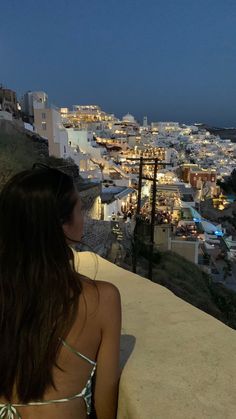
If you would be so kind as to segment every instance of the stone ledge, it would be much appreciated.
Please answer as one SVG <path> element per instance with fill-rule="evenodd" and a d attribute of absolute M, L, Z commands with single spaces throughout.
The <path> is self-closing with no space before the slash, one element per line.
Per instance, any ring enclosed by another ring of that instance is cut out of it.
<path fill-rule="evenodd" d="M 236 335 L 235 331 L 214 318 L 177 297 L 170 291 L 164 287 L 123 269 L 90 252 L 84 252 L 75 254 L 75 264 L 81 273 L 93 279 L 111 282 L 119 288 L 121 294 L 122 304 L 121 366 L 122 370 L 119 392 L 118 419 L 235 419 L 236 415 Z"/>

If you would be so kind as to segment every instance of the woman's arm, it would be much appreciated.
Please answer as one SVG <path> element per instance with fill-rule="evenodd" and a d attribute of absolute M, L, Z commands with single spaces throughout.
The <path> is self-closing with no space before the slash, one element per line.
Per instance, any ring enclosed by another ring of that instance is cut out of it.
<path fill-rule="evenodd" d="M 121 323 L 121 300 L 119 291 L 117 287 L 110 283 L 102 281 L 96 281 L 99 285 L 100 299 L 100 310 L 102 334 L 102 338 L 97 357 L 97 366 L 95 378 L 94 405 L 97 419 L 115 419 L 117 412 L 118 393 L 120 373 L 119 365 L 120 347 Z"/>

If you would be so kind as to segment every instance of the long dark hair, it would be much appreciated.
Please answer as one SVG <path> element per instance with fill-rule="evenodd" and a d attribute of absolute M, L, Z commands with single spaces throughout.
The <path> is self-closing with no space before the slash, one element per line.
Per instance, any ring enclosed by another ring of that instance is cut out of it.
<path fill-rule="evenodd" d="M 0 396 L 4 396 L 7 400 L 11 400 L 15 383 L 18 398 L 20 402 L 25 403 L 42 398 L 45 391 L 51 385 L 56 389 L 52 373 L 53 366 L 60 368 L 57 364 L 57 359 L 61 345 L 60 338 L 66 337 L 75 319 L 78 307 L 78 301 L 82 288 L 80 278 L 70 261 L 71 255 L 71 250 L 68 245 L 63 231 L 62 224 L 70 219 L 77 197 L 74 184 L 72 178 L 59 170 L 50 168 L 35 168 L 17 174 L 9 180 L 0 193 Z"/>

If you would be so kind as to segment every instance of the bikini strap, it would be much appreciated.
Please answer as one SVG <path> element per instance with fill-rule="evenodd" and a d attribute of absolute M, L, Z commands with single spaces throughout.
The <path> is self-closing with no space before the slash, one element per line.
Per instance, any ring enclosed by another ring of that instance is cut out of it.
<path fill-rule="evenodd" d="M 13 405 L 8 403 L 9 404 L 1 405 L 0 406 L 0 419 L 21 419 L 21 417 L 19 413 Z"/>
<path fill-rule="evenodd" d="M 77 351 L 66 342 L 65 340 L 61 339 L 62 344 L 69 349 L 69 350 L 77 355 L 81 356 L 83 359 L 87 360 L 90 364 L 95 365 L 96 365 L 96 362 L 90 359 L 78 351 Z"/>

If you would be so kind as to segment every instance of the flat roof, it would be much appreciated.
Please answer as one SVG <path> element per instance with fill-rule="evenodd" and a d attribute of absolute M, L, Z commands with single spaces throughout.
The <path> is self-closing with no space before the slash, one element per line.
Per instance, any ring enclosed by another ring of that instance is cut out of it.
<path fill-rule="evenodd" d="M 157 191 L 178 191 L 182 194 L 194 195 L 194 191 L 192 187 L 189 187 L 187 186 L 183 183 L 178 183 L 176 184 L 157 184 Z"/>

